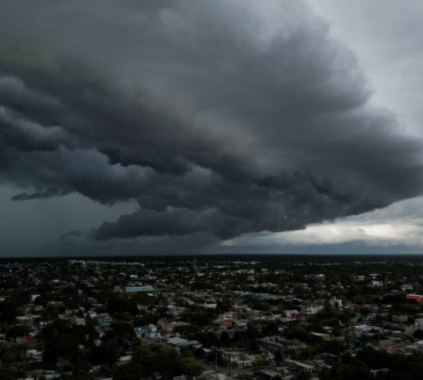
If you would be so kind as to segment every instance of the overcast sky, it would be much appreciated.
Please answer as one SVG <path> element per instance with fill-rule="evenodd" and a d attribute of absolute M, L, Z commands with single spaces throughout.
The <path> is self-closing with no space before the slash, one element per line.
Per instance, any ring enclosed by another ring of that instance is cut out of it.
<path fill-rule="evenodd" d="M 423 244 L 423 179 L 422 175 L 423 129 L 419 124 L 423 116 L 423 22 L 422 1 L 366 0 L 142 0 L 57 0 L 53 3 L 42 0 L 0 0 L 0 257 L 185 253 L 279 252 L 318 253 L 422 253 Z"/>

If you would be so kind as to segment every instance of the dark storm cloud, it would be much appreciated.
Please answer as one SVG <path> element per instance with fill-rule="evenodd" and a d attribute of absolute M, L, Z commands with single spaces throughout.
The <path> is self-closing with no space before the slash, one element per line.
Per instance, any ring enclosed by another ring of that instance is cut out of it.
<path fill-rule="evenodd" d="M 49 188 L 39 192 L 31 193 L 29 194 L 26 192 L 21 193 L 16 195 L 12 197 L 12 200 L 16 201 L 20 201 L 38 199 L 42 199 L 61 196 L 64 196 L 68 194 L 66 191 L 61 191 L 57 189 L 53 188 Z"/>
<path fill-rule="evenodd" d="M 153 170 L 133 167 L 125 168 L 119 165 L 109 165 L 106 157 L 95 151 L 85 150 L 70 150 L 61 149 L 52 152 L 46 151 L 26 152 L 8 148 L 0 152 L 0 168 L 3 178 L 23 188 L 33 187 L 37 189 L 36 194 L 55 196 L 73 192 L 78 192 L 94 200 L 107 204 L 128 199 L 135 198 L 141 191 L 145 191 L 149 183 L 155 178 Z M 56 193 L 49 193 L 48 189 L 56 189 Z"/>
<path fill-rule="evenodd" d="M 36 122 L 24 118 L 20 115 L 1 106 L 0 107 L 0 134 L 2 138 L 2 145 L 13 146 L 23 150 L 30 150 L 34 151 L 39 150 L 55 150 L 59 145 L 67 143 L 69 138 L 66 132 L 60 127 L 53 126 L 46 128 Z"/>
<path fill-rule="evenodd" d="M 98 240 L 143 236 L 212 235 L 225 240 L 248 232 L 292 230 L 329 219 L 371 210 L 420 193 L 422 188 L 420 156 L 422 144 L 399 129 L 396 118 L 386 110 L 371 108 L 368 104 L 371 93 L 353 54 L 343 46 L 330 38 L 328 28 L 300 1 L 207 0 L 103 1 L 4 1 L 0 0 L 0 179 L 30 190 L 15 197 L 20 200 L 78 192 L 96 201 L 108 204 L 129 199 L 137 199 L 141 209 L 100 226 L 92 235 Z"/>
<path fill-rule="evenodd" d="M 195 212 L 190 210 L 182 209 L 173 209 L 166 212 L 160 212 L 148 210 L 139 211 L 131 215 L 121 216 L 116 223 L 110 223 L 106 222 L 96 231 L 95 236 L 98 240 L 110 239 L 110 237 L 117 236 L 124 238 L 131 238 L 139 236 L 167 236 L 192 234 L 202 232 L 209 232 L 223 238 L 232 236 L 233 229 L 238 229 L 241 233 L 244 229 L 241 225 L 246 222 L 244 219 L 239 219 L 214 211 Z"/>

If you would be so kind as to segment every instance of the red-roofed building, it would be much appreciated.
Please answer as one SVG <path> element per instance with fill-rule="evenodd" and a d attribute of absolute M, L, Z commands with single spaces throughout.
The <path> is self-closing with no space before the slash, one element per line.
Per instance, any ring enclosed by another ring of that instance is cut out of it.
<path fill-rule="evenodd" d="M 37 344 L 37 340 L 34 337 L 30 336 L 18 336 L 20 337 L 16 337 L 16 343 L 19 345 L 25 346 L 25 348 L 30 349 L 35 348 Z"/>
<path fill-rule="evenodd" d="M 407 295 L 407 300 L 412 301 L 419 303 L 421 303 L 423 299 L 423 295 L 422 295 L 411 294 Z"/>

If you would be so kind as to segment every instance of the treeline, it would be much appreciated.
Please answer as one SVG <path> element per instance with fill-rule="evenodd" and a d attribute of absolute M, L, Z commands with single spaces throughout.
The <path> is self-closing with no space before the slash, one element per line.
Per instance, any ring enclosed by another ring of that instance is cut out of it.
<path fill-rule="evenodd" d="M 423 354 L 417 353 L 410 355 L 391 354 L 384 351 L 378 351 L 371 348 L 367 348 L 358 352 L 356 356 L 352 357 L 349 353 L 343 355 L 340 363 L 335 365 L 330 369 L 324 369 L 320 376 L 320 380 L 364 380 L 368 379 L 381 380 L 421 380 L 423 372 Z"/>
<path fill-rule="evenodd" d="M 191 377 L 200 375 L 203 370 L 189 349 L 184 349 L 179 353 L 173 349 L 163 345 L 155 344 L 143 344 L 137 349 L 129 363 L 125 365 L 117 367 L 113 376 L 114 380 L 138 380 L 142 377 L 150 377 L 154 374 L 159 373 L 163 379 L 171 379 L 176 376 L 183 375 L 183 374 Z"/>

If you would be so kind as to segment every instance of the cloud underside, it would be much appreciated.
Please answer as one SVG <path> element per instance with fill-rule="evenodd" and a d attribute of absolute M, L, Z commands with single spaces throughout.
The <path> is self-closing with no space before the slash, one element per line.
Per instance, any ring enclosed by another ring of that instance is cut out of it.
<path fill-rule="evenodd" d="M 395 203 L 381 210 L 377 210 L 356 216 L 351 216 L 318 224 L 312 224 L 301 230 L 272 233 L 263 232 L 249 234 L 225 241 L 221 245 L 223 252 L 231 253 L 237 252 L 288 253 L 303 253 L 312 251 L 316 253 L 421 253 L 423 245 L 423 196 Z"/>
<path fill-rule="evenodd" d="M 300 1 L 252 0 L 187 0 L 58 1 L 48 4 L 43 1 L 0 1 L 0 181 L 24 189 L 13 200 L 20 201 L 79 193 L 105 205 L 135 199 L 140 207 L 132 213 L 103 224 L 89 234 L 96 241 L 142 237 L 209 236 L 205 241 L 232 239 L 248 233 L 292 231 L 317 223 L 373 210 L 421 194 L 421 141 L 406 134 L 389 110 L 369 107 L 371 91 L 354 55 L 342 44 L 329 38 L 329 28 Z M 25 22 L 25 28 L 15 28 L 19 21 Z"/>

